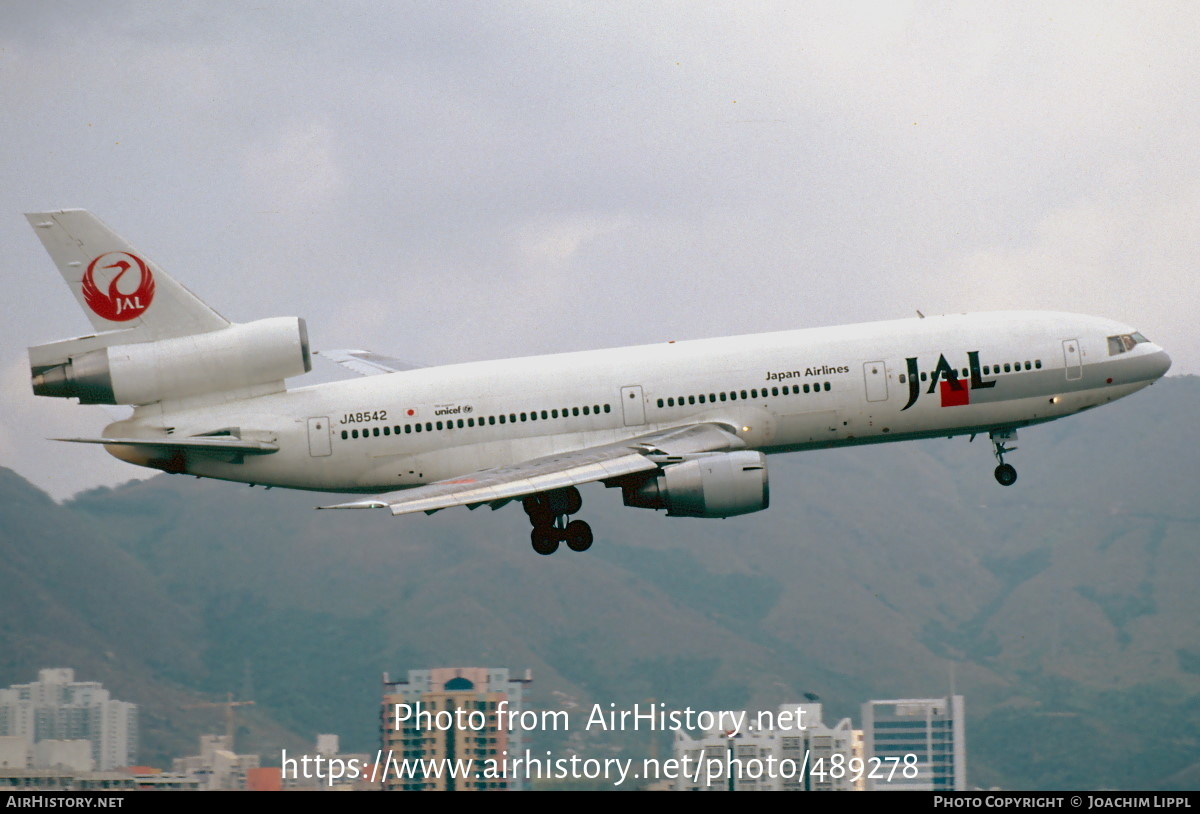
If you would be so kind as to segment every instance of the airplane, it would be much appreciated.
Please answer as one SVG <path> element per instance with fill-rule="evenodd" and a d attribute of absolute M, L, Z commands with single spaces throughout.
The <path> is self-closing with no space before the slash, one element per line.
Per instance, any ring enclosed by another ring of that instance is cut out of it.
<path fill-rule="evenodd" d="M 624 504 L 684 517 L 723 518 L 764 510 L 770 505 L 766 454 L 947 436 L 989 434 L 996 462 L 995 479 L 1008 487 L 1018 476 L 1005 456 L 1014 451 L 1018 429 L 1074 414 L 1134 393 L 1161 378 L 1172 364 L 1166 352 L 1129 325 L 1095 316 L 1032 311 L 962 314 L 689 341 L 417 368 L 364 350 L 335 350 L 323 354 L 363 377 L 289 389 L 284 381 L 311 371 L 312 353 L 304 319 L 286 316 L 239 324 L 226 320 L 84 209 L 26 215 L 97 333 L 29 348 L 33 390 L 36 395 L 133 406 L 132 416 L 109 425 L 100 437 L 54 439 L 102 446 L 117 459 L 167 472 L 305 490 L 383 494 L 319 509 L 387 508 L 394 515 L 521 502 L 532 526 L 530 539 L 537 554 L 552 554 L 561 544 L 582 552 L 594 542 L 590 524 L 571 517 L 581 510 L 580 486 L 596 482 L 619 490 Z"/>

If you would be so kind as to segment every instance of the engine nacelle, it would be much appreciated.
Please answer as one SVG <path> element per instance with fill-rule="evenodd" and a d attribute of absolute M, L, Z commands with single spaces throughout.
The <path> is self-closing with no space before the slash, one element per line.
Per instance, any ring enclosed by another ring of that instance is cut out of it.
<path fill-rule="evenodd" d="M 46 396 L 78 398 L 84 403 L 141 405 L 171 399 L 232 390 L 271 383 L 310 371 L 311 359 L 305 320 L 295 317 L 280 317 L 239 324 L 210 332 L 155 341 L 89 349 L 79 340 L 81 353 L 69 353 L 63 361 L 32 366 L 34 394 Z"/>
<path fill-rule="evenodd" d="M 669 516 L 721 518 L 765 510 L 769 504 L 769 487 L 765 456 L 760 452 L 739 451 L 701 456 L 664 468 L 661 474 L 639 484 L 622 489 L 625 505 L 645 508 L 666 509 Z"/>

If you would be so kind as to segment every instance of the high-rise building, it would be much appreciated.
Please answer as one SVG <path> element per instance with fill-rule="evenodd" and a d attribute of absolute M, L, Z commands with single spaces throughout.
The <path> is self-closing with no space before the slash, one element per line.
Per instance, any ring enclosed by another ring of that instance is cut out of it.
<path fill-rule="evenodd" d="M 106 771 L 134 764 L 137 750 L 137 706 L 131 703 L 112 700 L 108 691 L 98 682 L 75 682 L 73 670 L 68 668 L 40 669 L 38 681 L 0 689 L 0 735 L 22 736 L 31 747 L 45 740 L 85 740 L 90 741 L 95 770 Z"/>
<path fill-rule="evenodd" d="M 381 734 L 383 753 L 390 766 L 384 774 L 385 790 L 517 790 L 526 787 L 523 777 L 507 777 L 503 769 L 513 758 L 524 758 L 525 745 L 521 728 L 509 725 L 523 708 L 525 688 L 532 682 L 528 670 L 524 679 L 510 678 L 507 668 L 439 668 L 409 671 L 407 681 L 392 681 L 384 674 Z M 455 768 L 467 765 L 470 760 L 471 772 L 460 772 Z"/>
<path fill-rule="evenodd" d="M 823 723 L 821 703 L 781 705 L 778 712 L 745 716 L 751 723 L 745 730 L 735 733 L 713 730 L 696 739 L 681 729 L 675 733 L 675 759 L 688 766 L 704 765 L 706 771 L 682 772 L 675 782 L 675 791 L 756 791 L 857 790 L 849 760 L 855 756 L 855 733 L 847 717 L 831 727 Z"/>
<path fill-rule="evenodd" d="M 937 699 L 901 699 L 868 701 L 862 708 L 863 727 L 866 758 L 880 758 L 880 773 L 891 773 L 891 779 L 877 777 L 868 779 L 868 788 L 874 790 L 966 791 L 966 749 L 964 703 L 962 695 Z M 892 765 L 900 767 L 894 774 L 887 771 Z M 904 772 L 907 766 L 913 766 L 915 771 Z"/>
<path fill-rule="evenodd" d="M 202 790 L 247 790 L 248 772 L 260 768 L 260 756 L 256 754 L 250 755 L 237 755 L 232 750 L 232 738 L 227 735 L 206 734 L 199 737 L 199 755 L 174 758 L 172 771 L 175 776 L 195 779 Z"/>

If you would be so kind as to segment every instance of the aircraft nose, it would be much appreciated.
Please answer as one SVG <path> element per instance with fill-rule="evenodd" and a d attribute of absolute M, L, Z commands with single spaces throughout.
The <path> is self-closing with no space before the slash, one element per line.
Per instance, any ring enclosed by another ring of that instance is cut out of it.
<path fill-rule="evenodd" d="M 1148 378 L 1158 379 L 1167 373 L 1171 366 L 1171 360 L 1168 354 L 1164 350 L 1160 350 L 1147 356 L 1144 361 L 1146 373 Z"/>

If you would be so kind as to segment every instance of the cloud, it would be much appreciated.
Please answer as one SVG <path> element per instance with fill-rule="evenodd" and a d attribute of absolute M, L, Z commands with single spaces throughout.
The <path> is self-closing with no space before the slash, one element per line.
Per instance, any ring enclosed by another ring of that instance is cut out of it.
<path fill-rule="evenodd" d="M 246 179 L 246 193 L 264 207 L 289 211 L 308 211 L 331 208 L 345 188 L 345 175 L 336 157 L 338 139 L 332 128 L 325 122 L 311 121 L 290 125 L 264 143 L 255 144 L 248 148 L 243 162 Z"/>

